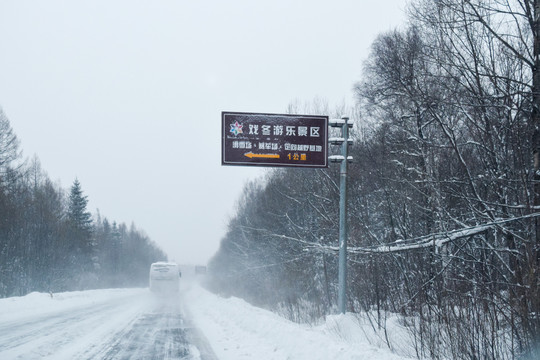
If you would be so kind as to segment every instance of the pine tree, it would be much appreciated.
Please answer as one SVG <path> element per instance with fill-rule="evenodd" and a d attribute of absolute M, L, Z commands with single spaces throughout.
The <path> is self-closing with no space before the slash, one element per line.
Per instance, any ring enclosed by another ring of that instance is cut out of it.
<path fill-rule="evenodd" d="M 68 218 L 70 224 L 76 231 L 89 237 L 91 235 L 92 225 L 92 221 L 91 214 L 87 210 L 88 198 L 83 194 L 80 183 L 76 178 L 71 188 L 69 199 Z"/>
<path fill-rule="evenodd" d="M 92 260 L 94 247 L 93 240 L 93 224 L 91 215 L 87 210 L 88 198 L 84 195 L 79 181 L 76 178 L 70 190 L 67 218 L 70 246 L 72 253 L 72 264 L 79 272 L 79 279 L 76 286 L 85 288 L 89 285 L 88 282 L 94 269 L 93 268 Z"/>

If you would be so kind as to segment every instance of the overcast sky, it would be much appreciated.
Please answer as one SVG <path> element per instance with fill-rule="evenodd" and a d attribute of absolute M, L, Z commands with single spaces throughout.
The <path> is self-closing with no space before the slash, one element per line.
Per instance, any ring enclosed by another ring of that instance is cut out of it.
<path fill-rule="evenodd" d="M 89 210 L 94 213 L 98 210 L 111 221 L 134 223 L 175 260 L 182 263 L 205 263 L 216 252 L 245 181 L 259 178 L 264 172 L 263 168 L 221 166 L 221 111 L 284 113 L 293 100 L 310 101 L 317 97 L 327 100 L 331 107 L 343 103 L 353 104 L 353 84 L 360 79 L 362 65 L 377 34 L 404 26 L 406 0 L 256 1 L 252 0 L 204 1 L 166 0 L 64 0 L 0 0 L 0 103 L 21 143 L 25 157 L 37 156 L 48 176 L 68 190 L 76 177 L 89 199 Z"/>

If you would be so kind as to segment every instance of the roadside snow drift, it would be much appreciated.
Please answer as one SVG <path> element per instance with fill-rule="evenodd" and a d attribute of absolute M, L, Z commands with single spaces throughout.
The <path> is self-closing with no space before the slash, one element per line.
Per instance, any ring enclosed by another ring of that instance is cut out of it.
<path fill-rule="evenodd" d="M 221 298 L 197 286 L 192 286 L 186 291 L 185 298 L 186 307 L 196 326 L 205 334 L 218 358 L 222 360 L 239 360 L 246 359 L 268 360 L 272 359 L 319 360 L 351 360 L 355 359 L 378 360 L 389 360 L 406 359 L 392 353 L 388 348 L 377 347 L 370 344 L 366 337 L 360 342 L 358 336 L 344 336 L 344 333 L 362 335 L 355 318 L 349 315 L 332 316 L 328 318 L 325 324 L 315 327 L 293 323 L 273 313 L 253 306 L 238 298 Z"/>

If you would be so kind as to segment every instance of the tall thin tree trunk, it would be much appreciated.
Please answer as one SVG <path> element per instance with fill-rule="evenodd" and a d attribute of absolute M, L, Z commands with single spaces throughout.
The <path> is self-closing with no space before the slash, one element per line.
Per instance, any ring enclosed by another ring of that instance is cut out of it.
<path fill-rule="evenodd" d="M 534 170 L 533 201 L 535 213 L 540 205 L 540 17 L 540 0 L 534 0 L 534 22 L 533 37 L 534 41 L 533 52 L 534 59 L 533 78 L 533 89 L 531 122 L 533 127 L 532 146 L 534 161 Z M 530 271 L 531 309 L 534 313 L 534 319 L 532 319 L 531 330 L 533 330 L 533 335 L 534 343 L 539 344 L 540 340 L 539 318 L 540 314 L 540 296 L 538 284 L 539 269 L 540 263 L 540 219 L 535 218 L 534 239 L 530 253 Z"/>

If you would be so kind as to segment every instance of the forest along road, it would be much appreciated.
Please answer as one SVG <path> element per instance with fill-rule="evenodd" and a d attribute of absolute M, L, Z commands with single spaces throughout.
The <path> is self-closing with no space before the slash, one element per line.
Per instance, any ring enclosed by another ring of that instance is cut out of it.
<path fill-rule="evenodd" d="M 0 359 L 157 359 L 216 360 L 215 354 L 202 334 L 193 327 L 184 310 L 182 296 L 175 294 L 171 296 L 158 296 L 151 293 L 146 289 L 120 289 L 89 298 L 82 291 L 80 297 L 61 299 L 51 297 L 54 306 L 37 309 L 29 304 L 23 313 L 3 315 L 4 319 L 0 319 Z M 48 296 L 43 293 L 38 296 Z"/>

